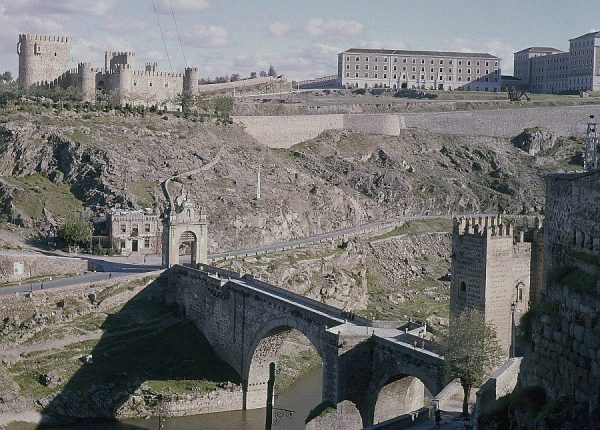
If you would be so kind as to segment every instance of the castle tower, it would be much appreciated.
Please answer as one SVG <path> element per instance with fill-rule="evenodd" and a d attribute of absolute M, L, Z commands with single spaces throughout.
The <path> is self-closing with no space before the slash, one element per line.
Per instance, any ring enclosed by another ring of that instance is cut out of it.
<path fill-rule="evenodd" d="M 114 71 L 120 66 L 124 66 L 126 68 L 135 69 L 135 52 L 111 52 L 105 51 L 105 71 Z"/>
<path fill-rule="evenodd" d="M 183 93 L 185 94 L 198 95 L 198 72 L 197 68 L 193 68 L 187 67 L 185 70 L 183 81 Z"/>
<path fill-rule="evenodd" d="M 113 72 L 112 79 L 113 79 L 112 83 L 114 91 L 113 94 L 113 103 L 117 105 L 124 105 L 130 101 L 130 96 L 133 77 L 133 71 L 130 65 L 126 64 L 117 64 Z"/>
<path fill-rule="evenodd" d="M 159 70 L 158 66 L 158 62 L 146 62 L 145 65 L 145 71 L 148 72 L 156 72 Z"/>
<path fill-rule="evenodd" d="M 17 46 L 17 52 L 19 56 L 19 73 L 18 82 L 21 86 L 26 87 L 39 84 L 53 82 L 70 69 L 70 43 L 69 38 L 60 36 L 50 36 L 26 34 L 20 34 Z"/>
<path fill-rule="evenodd" d="M 77 90 L 82 100 L 86 102 L 94 102 L 96 98 L 96 72 L 92 68 L 90 63 L 79 63 L 78 68 L 77 82 L 76 84 Z"/>
<path fill-rule="evenodd" d="M 164 222 L 163 233 L 163 266 L 169 268 L 179 263 L 179 250 L 182 242 L 191 242 L 191 258 L 192 268 L 199 264 L 206 264 L 208 260 L 207 249 L 208 242 L 207 221 L 206 213 L 204 208 L 198 206 L 195 201 L 190 198 L 188 192 L 183 187 L 180 194 L 170 205 L 168 217 Z"/>
<path fill-rule="evenodd" d="M 483 312 L 486 320 L 494 326 L 500 345 L 508 354 L 514 342 L 513 335 L 521 316 L 528 310 L 532 270 L 532 242 L 526 242 L 523 232 L 516 235 L 514 225 L 505 223 L 501 217 L 487 217 L 454 219 L 452 243 L 451 317 L 459 314 L 466 308 L 476 308 Z M 533 233 L 527 231 L 529 240 Z"/>

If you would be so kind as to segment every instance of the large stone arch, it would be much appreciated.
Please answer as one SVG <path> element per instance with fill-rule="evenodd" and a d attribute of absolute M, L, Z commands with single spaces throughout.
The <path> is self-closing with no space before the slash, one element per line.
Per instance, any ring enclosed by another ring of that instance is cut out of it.
<path fill-rule="evenodd" d="M 325 387 L 326 381 L 337 380 L 337 376 L 330 374 L 336 370 L 336 364 L 332 355 L 334 345 L 327 345 L 320 333 L 314 329 L 318 328 L 295 318 L 280 318 L 271 320 L 262 326 L 244 349 L 243 354 L 242 376 L 244 387 L 244 409 L 251 409 L 260 408 L 265 406 L 269 368 L 270 363 L 277 360 L 282 340 L 278 335 L 293 329 L 298 331 L 304 335 L 316 349 L 323 363 L 323 400 L 336 401 Z M 325 332 L 324 327 L 318 326 L 320 332 Z"/>

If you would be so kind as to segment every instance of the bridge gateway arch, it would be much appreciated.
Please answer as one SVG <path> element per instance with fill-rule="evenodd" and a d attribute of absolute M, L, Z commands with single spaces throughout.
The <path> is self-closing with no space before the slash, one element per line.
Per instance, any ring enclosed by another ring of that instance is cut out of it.
<path fill-rule="evenodd" d="M 191 266 L 194 267 L 198 264 L 207 262 L 207 244 L 208 240 L 207 221 L 205 210 L 196 203 L 189 195 L 188 191 L 182 186 L 181 194 L 176 197 L 175 201 L 171 201 L 167 218 L 163 222 L 162 245 L 162 263 L 163 267 L 169 268 L 179 263 L 180 258 L 179 253 L 181 244 L 186 243 L 191 247 Z"/>

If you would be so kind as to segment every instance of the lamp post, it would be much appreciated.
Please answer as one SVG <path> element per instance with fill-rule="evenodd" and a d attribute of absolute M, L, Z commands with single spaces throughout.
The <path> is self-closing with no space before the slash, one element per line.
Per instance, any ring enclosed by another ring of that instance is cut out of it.
<path fill-rule="evenodd" d="M 510 358 L 516 357 L 515 356 L 515 322 L 514 317 L 515 315 L 516 305 L 513 301 L 513 303 L 511 303 L 511 335 Z"/>

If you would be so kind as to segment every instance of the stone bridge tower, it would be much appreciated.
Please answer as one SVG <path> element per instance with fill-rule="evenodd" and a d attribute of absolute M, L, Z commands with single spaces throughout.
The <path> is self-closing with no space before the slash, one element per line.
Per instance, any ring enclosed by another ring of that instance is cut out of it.
<path fill-rule="evenodd" d="M 191 242 L 191 258 L 192 268 L 199 264 L 207 264 L 207 220 L 204 208 L 199 207 L 195 201 L 189 197 L 189 193 L 182 187 L 181 194 L 170 205 L 168 216 L 164 222 L 163 233 L 163 266 L 169 268 L 179 263 L 179 249 L 182 242 Z"/>
<path fill-rule="evenodd" d="M 17 52 L 19 56 L 19 72 L 18 83 L 22 86 L 27 88 L 33 85 L 53 82 L 70 69 L 71 52 L 70 41 L 68 37 L 25 34 L 20 34 L 17 46 Z"/>

